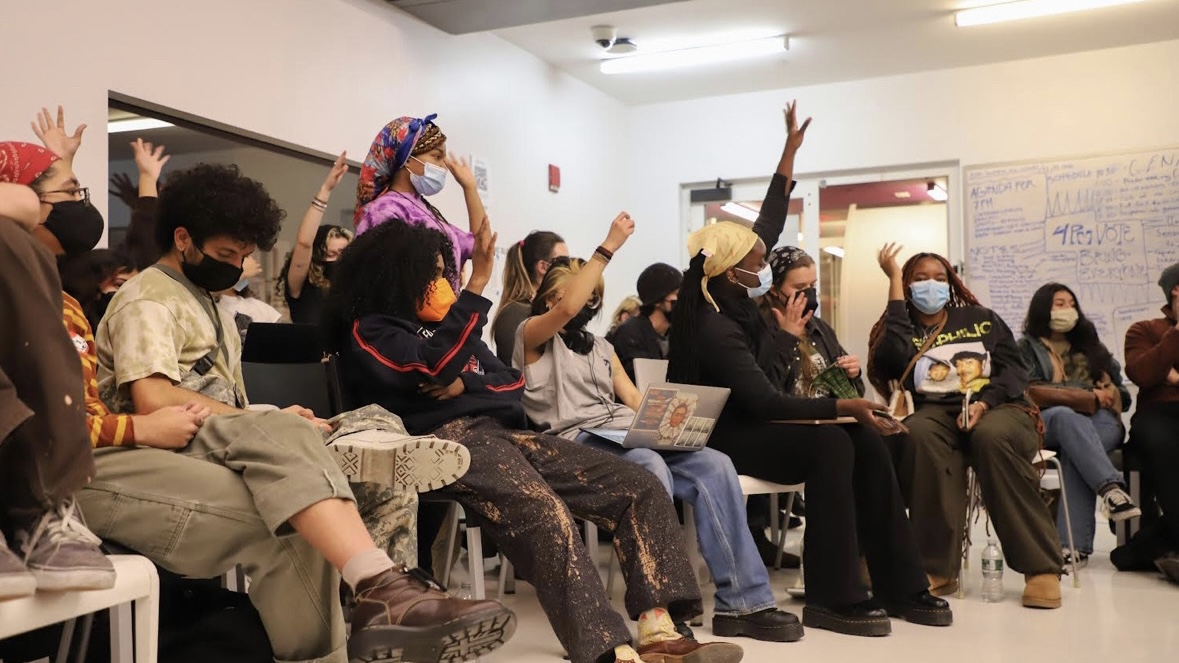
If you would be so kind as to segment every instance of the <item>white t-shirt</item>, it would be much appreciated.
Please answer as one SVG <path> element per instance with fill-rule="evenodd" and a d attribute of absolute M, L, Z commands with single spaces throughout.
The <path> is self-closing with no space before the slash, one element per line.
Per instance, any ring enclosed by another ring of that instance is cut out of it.
<path fill-rule="evenodd" d="M 281 320 L 282 314 L 278 311 L 264 302 L 256 298 L 245 298 L 238 296 L 222 295 L 219 300 L 217 305 L 223 316 L 233 321 L 243 343 L 245 339 L 247 329 L 250 322 L 267 323 L 275 323 Z"/>

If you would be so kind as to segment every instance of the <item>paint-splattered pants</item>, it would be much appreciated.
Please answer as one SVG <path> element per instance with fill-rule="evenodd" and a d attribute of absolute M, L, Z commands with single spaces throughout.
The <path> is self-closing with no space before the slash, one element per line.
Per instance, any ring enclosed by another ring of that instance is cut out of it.
<path fill-rule="evenodd" d="M 534 586 L 543 609 L 573 663 L 592 663 L 615 647 L 632 640 L 626 621 L 611 608 L 597 569 L 591 563 L 573 520 L 576 516 L 614 533 L 614 543 L 627 584 L 626 607 L 632 619 L 651 607 L 667 607 L 677 621 L 702 613 L 699 589 L 687 559 L 684 541 L 670 496 L 652 473 L 615 456 L 560 438 L 527 431 L 510 431 L 491 417 L 456 419 L 433 432 L 436 436 L 464 444 L 471 454 L 471 469 L 458 482 L 437 492 L 456 498 L 468 513 L 480 518 L 492 538 L 525 580 Z"/>

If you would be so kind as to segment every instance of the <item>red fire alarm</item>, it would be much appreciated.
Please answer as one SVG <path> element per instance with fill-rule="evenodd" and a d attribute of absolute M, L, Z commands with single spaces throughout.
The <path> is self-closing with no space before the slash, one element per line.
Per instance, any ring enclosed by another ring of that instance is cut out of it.
<path fill-rule="evenodd" d="M 549 190 L 554 193 L 559 192 L 561 181 L 560 170 L 558 166 L 550 164 L 548 167 Z"/>

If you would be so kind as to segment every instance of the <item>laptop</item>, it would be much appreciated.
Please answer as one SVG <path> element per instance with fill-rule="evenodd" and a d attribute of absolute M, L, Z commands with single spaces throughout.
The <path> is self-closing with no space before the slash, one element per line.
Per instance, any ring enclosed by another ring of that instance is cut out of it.
<path fill-rule="evenodd" d="M 247 363 L 286 364 L 315 363 L 321 361 L 322 355 L 318 326 L 286 323 L 260 323 L 254 322 L 249 325 L 242 352 L 242 361 Z"/>
<path fill-rule="evenodd" d="M 730 393 L 730 389 L 681 384 L 661 383 L 648 387 L 630 429 L 585 428 L 584 432 L 628 448 L 642 448 L 671 451 L 695 451 L 705 448 Z"/>

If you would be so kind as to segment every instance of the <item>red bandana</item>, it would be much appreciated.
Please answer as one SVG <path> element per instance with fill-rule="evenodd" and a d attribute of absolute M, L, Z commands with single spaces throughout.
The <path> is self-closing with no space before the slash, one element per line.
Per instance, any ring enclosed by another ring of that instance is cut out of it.
<path fill-rule="evenodd" d="M 60 158 L 41 146 L 23 142 L 0 142 L 0 181 L 25 185 L 29 185 L 41 175 L 55 162 Z"/>

